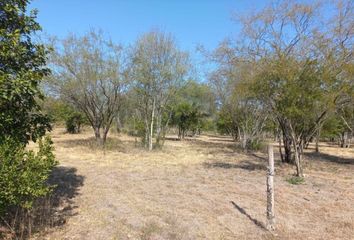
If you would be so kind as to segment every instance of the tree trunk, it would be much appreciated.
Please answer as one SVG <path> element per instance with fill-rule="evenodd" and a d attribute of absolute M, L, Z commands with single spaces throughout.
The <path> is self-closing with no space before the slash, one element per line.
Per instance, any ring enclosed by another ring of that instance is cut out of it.
<path fill-rule="evenodd" d="M 281 144 L 282 138 L 281 140 L 281 136 L 279 133 L 278 140 L 279 152 L 280 154 L 281 162 L 284 162 L 284 157 L 282 149 L 282 142 Z"/>
<path fill-rule="evenodd" d="M 317 131 L 316 139 L 315 146 L 315 151 L 318 152 L 319 152 L 319 145 L 320 131 L 321 133 L 320 127 Z"/>
<path fill-rule="evenodd" d="M 236 134 L 237 132 L 235 139 L 236 141 L 240 140 L 241 136 L 241 132 L 239 127 L 237 127 L 237 129 Z"/>
<path fill-rule="evenodd" d="M 278 128 L 273 132 L 274 136 L 274 142 L 278 142 L 278 138 L 280 137 L 279 133 L 279 129 Z"/>
<path fill-rule="evenodd" d="M 94 129 L 96 142 L 100 145 L 103 145 L 103 141 L 102 141 L 100 129 L 99 127 L 95 127 Z"/>
<path fill-rule="evenodd" d="M 149 140 L 150 132 L 149 125 L 147 117 L 146 116 L 145 123 L 145 134 L 144 147 L 147 148 L 148 148 Z"/>
<path fill-rule="evenodd" d="M 154 98 L 153 103 L 151 118 L 150 132 L 149 143 L 149 150 L 150 152 L 153 148 L 153 128 L 154 124 L 155 112 L 155 100 Z"/>
<path fill-rule="evenodd" d="M 342 131 L 341 138 L 341 142 L 340 144 L 341 148 L 347 148 L 348 146 L 348 132 L 344 131 L 343 133 Z"/>
<path fill-rule="evenodd" d="M 293 163 L 291 147 L 292 147 L 292 142 L 291 137 L 287 134 L 283 132 L 283 137 L 284 153 L 284 157 L 283 162 L 291 164 Z"/>
<path fill-rule="evenodd" d="M 244 132 L 246 131 L 243 131 L 242 136 L 242 146 L 243 150 L 246 150 L 247 146 L 247 142 L 248 138 L 247 140 L 248 137 L 246 133 Z"/>
<path fill-rule="evenodd" d="M 301 148 L 298 143 L 297 145 L 294 139 L 294 145 L 293 143 L 294 151 L 295 158 L 296 172 L 296 176 L 301 177 L 303 177 L 303 173 L 301 164 L 302 160 L 301 157 L 302 159 L 302 150 L 299 148 Z"/>
<path fill-rule="evenodd" d="M 109 133 L 109 129 L 107 126 L 104 130 L 102 140 L 102 144 L 105 145 L 107 139 L 108 131 Z"/>
<path fill-rule="evenodd" d="M 312 136 L 310 139 L 310 140 L 305 142 L 304 147 L 306 149 L 308 149 L 310 142 L 314 141 L 313 140 Z"/>
<path fill-rule="evenodd" d="M 303 139 L 297 137 L 295 132 L 291 125 L 289 123 L 289 129 L 292 142 L 294 150 L 295 160 L 296 172 L 296 176 L 301 177 L 303 177 L 302 164 L 303 145 Z"/>
<path fill-rule="evenodd" d="M 81 131 L 81 123 L 78 123 L 77 126 L 77 133 L 80 133 Z"/>
<path fill-rule="evenodd" d="M 117 129 L 117 133 L 121 133 L 121 131 L 123 127 L 120 119 L 120 115 L 118 114 L 116 117 L 116 122 L 117 126 L 116 127 Z"/>
<path fill-rule="evenodd" d="M 165 142 L 166 132 L 168 128 L 169 123 L 172 115 L 172 112 L 170 112 L 169 116 L 162 130 L 162 142 L 161 146 L 163 146 Z"/>
<path fill-rule="evenodd" d="M 270 143 L 268 146 L 268 157 L 267 186 L 267 229 L 270 230 L 275 230 L 274 223 L 275 223 L 274 204 L 274 179 L 273 181 L 274 173 L 274 158 L 273 147 Z"/>
<path fill-rule="evenodd" d="M 161 134 L 162 126 L 161 128 L 162 120 L 161 111 L 157 111 L 156 118 L 157 118 L 156 121 L 156 145 L 159 146 L 160 146 Z"/>

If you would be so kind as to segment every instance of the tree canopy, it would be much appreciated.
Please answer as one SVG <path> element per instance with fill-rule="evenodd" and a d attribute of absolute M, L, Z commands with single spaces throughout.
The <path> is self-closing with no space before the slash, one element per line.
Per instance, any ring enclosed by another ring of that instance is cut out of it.
<path fill-rule="evenodd" d="M 50 129 L 49 118 L 41 112 L 38 99 L 42 99 L 43 95 L 40 88 L 40 84 L 43 78 L 48 75 L 50 71 L 46 64 L 48 49 L 43 45 L 33 40 L 34 34 L 41 29 L 40 25 L 35 20 L 37 12 L 33 10 L 28 14 L 26 12 L 28 1 L 5 0 L 0 2 L 0 106 L 0 143 L 7 137 L 16 138 L 16 140 L 26 143 L 30 140 L 35 140 L 44 135 L 45 131 Z"/>

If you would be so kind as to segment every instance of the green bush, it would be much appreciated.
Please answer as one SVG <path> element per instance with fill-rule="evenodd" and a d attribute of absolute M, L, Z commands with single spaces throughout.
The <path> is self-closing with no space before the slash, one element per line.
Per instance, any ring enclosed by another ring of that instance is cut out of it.
<path fill-rule="evenodd" d="M 211 132 L 216 130 L 216 128 L 214 120 L 210 118 L 206 118 L 208 119 L 203 119 L 205 120 L 201 121 L 201 129 L 204 131 Z"/>
<path fill-rule="evenodd" d="M 128 121 L 128 135 L 133 136 L 140 137 L 144 139 L 145 133 L 145 125 L 143 121 L 132 117 Z"/>
<path fill-rule="evenodd" d="M 67 132 L 74 134 L 80 132 L 81 126 L 83 124 L 83 120 L 84 118 L 81 113 L 75 112 L 68 116 L 66 120 L 66 122 L 65 120 Z"/>
<path fill-rule="evenodd" d="M 0 145 L 0 216 L 4 214 L 10 207 L 20 207 L 26 209 L 30 209 L 34 201 L 38 198 L 47 195 L 51 190 L 53 188 L 46 183 L 52 169 L 57 163 L 54 156 L 52 142 L 49 136 L 39 140 L 39 149 L 37 153 L 32 150 L 26 150 L 24 145 L 10 138 L 6 138 Z"/>
<path fill-rule="evenodd" d="M 173 110 L 173 112 L 171 120 L 171 125 L 178 127 L 178 132 L 179 130 L 178 136 L 181 140 L 182 139 L 184 138 L 188 131 L 192 131 L 193 135 L 201 130 L 201 123 L 203 119 L 204 115 L 201 111 L 199 106 L 195 104 L 192 104 L 188 102 L 182 102 L 175 106 Z"/>

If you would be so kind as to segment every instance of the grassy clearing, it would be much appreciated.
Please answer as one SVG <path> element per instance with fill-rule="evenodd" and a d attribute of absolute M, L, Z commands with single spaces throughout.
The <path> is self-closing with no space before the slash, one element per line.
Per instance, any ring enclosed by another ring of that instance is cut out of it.
<path fill-rule="evenodd" d="M 308 150 L 305 160 L 306 184 L 294 185 L 284 180 L 295 172 L 293 167 L 279 164 L 279 157 L 275 155 L 276 165 L 275 190 L 276 236 L 265 230 L 266 192 L 266 156 L 265 152 L 244 153 L 236 148 L 230 138 L 218 136 L 204 136 L 184 141 L 174 141 L 172 135 L 162 150 L 147 152 L 136 144 L 135 137 L 111 134 L 109 147 L 104 151 L 92 146 L 92 132 L 88 130 L 80 134 L 74 135 L 64 134 L 64 129 L 56 129 L 52 134 L 55 145 L 57 158 L 60 162 L 62 176 L 57 175 L 55 180 L 60 188 L 63 197 L 57 211 L 63 221 L 57 227 L 51 228 L 44 234 L 33 237 L 39 239 L 296 239 L 350 239 L 354 234 L 354 211 L 351 203 L 354 198 L 354 149 L 340 149 L 326 145 L 321 146 L 321 154 L 312 154 L 312 149 Z M 72 170 L 68 176 L 66 169 Z"/>

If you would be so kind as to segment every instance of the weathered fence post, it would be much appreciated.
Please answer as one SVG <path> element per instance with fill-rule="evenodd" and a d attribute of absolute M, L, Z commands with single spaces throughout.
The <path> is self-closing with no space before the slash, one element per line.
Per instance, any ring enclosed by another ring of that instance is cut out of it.
<path fill-rule="evenodd" d="M 268 158 L 267 179 L 267 229 L 270 230 L 275 230 L 274 223 L 275 225 L 274 205 L 274 178 L 273 180 L 274 172 L 274 160 L 273 147 L 270 143 L 268 146 Z"/>

